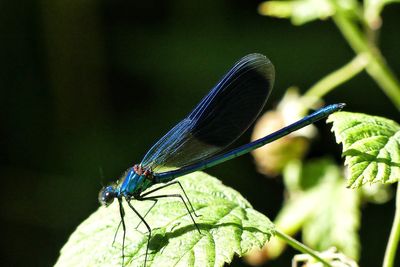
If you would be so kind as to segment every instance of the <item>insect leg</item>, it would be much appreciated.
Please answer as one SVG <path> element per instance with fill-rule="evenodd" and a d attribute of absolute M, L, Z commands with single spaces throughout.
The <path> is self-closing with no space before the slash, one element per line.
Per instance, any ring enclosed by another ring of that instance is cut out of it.
<path fill-rule="evenodd" d="M 122 223 L 123 219 L 121 219 L 121 221 L 119 223 L 113 239 L 112 246 L 114 246 L 115 241 L 120 227 Z"/>
<path fill-rule="evenodd" d="M 173 181 L 173 182 L 163 185 L 152 190 L 148 191 L 140 196 L 143 197 L 144 197 L 150 194 L 159 190 L 170 186 L 176 184 L 178 184 L 185 196 L 190 206 L 193 213 L 196 217 L 200 217 L 200 215 L 197 215 L 190 200 L 187 195 L 180 182 L 178 181 Z"/>
<path fill-rule="evenodd" d="M 199 233 L 201 234 L 201 232 L 191 213 L 183 197 L 179 194 L 172 194 L 168 195 L 160 195 L 145 197 L 140 197 L 139 200 L 147 200 L 160 198 L 173 197 L 177 197 L 181 199 L 185 206 L 191 218 Z"/>
<path fill-rule="evenodd" d="M 135 213 L 145 225 L 148 231 L 148 237 L 146 251 L 145 257 L 145 261 L 144 266 L 146 266 L 147 260 L 147 258 L 149 246 L 151 235 L 151 229 L 149 225 L 136 209 L 134 208 L 130 202 L 130 199 L 127 199 L 127 202 L 129 206 Z"/>
<path fill-rule="evenodd" d="M 146 217 L 152 209 L 156 204 L 158 200 L 156 199 L 148 199 L 154 201 L 154 203 L 152 205 L 148 210 L 143 217 L 143 218 L 147 218 Z M 142 223 L 142 219 L 137 225 L 135 229 L 137 229 L 140 225 Z"/>
<path fill-rule="evenodd" d="M 119 208 L 121 220 L 120 225 L 122 222 L 123 232 L 122 250 L 122 267 L 124 266 L 124 249 L 126 233 L 126 227 L 124 219 L 125 213 L 125 212 L 122 205 L 122 199 L 120 198 L 118 198 L 119 206 Z M 115 236 L 114 239 L 115 241 Z M 119 226 L 118 227 L 119 229 Z M 118 232 L 118 229 L 117 230 Z"/>

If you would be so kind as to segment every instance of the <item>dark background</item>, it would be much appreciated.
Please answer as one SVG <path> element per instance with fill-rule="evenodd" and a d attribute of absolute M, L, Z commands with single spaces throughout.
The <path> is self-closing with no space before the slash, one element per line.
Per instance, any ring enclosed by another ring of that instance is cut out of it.
<path fill-rule="evenodd" d="M 189 111 L 230 67 L 239 58 L 251 52 L 265 53 L 274 63 L 277 71 L 275 89 L 266 108 L 272 108 L 290 85 L 297 85 L 304 90 L 328 73 L 348 62 L 353 57 L 353 53 L 331 21 L 309 23 L 301 27 L 293 27 L 289 21 L 267 18 L 257 14 L 258 1 L 241 0 L 233 1 L 173 1 L 157 0 L 135 1 L 77 1 L 22 1 L 0 1 L 0 133 L 1 215 L 1 261 L 3 266 L 48 266 L 55 263 L 60 249 L 77 225 L 98 207 L 97 196 L 102 184 L 114 180 L 127 168 L 138 162 L 150 146 Z M 251 157 L 247 155 L 206 171 L 218 177 L 226 184 L 240 191 L 257 209 L 272 218 L 278 213 L 282 199 L 282 181 L 266 178 L 256 173 Z M 327 103 L 346 102 L 350 111 L 364 112 L 399 119 L 398 112 L 373 81 L 364 72 L 326 97 Z M 363 209 L 361 266 L 380 266 L 395 206 L 393 201 L 381 206 L 370 204 Z M 383 28 L 380 34 L 382 51 L 395 73 L 400 73 L 399 49 L 400 45 L 399 22 L 400 6 L 393 5 L 385 10 Z M 340 150 L 324 123 L 318 123 L 324 134 L 314 142 L 309 157 L 315 157 L 329 154 L 339 159 Z M 278 261 L 267 266 L 288 266 L 293 251 L 289 251 Z M 235 266 L 245 265 L 239 260 L 235 260 Z M 249 137 L 248 133 L 241 141 L 246 142 Z"/>

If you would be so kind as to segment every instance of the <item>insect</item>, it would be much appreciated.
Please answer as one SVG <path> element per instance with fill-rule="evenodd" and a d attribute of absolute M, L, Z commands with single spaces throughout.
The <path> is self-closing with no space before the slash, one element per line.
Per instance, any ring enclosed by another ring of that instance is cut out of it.
<path fill-rule="evenodd" d="M 253 123 L 262 110 L 271 92 L 274 82 L 275 72 L 274 67 L 268 58 L 260 54 L 249 54 L 238 61 L 216 85 L 187 116 L 159 140 L 146 154 L 141 162 L 128 169 L 121 181 L 103 188 L 99 194 L 99 200 L 102 205 L 109 206 L 114 199 L 118 200 L 123 232 L 122 255 L 122 266 L 124 261 L 124 246 L 126 227 L 124 219 L 125 213 L 122 203 L 124 199 L 130 208 L 140 219 L 148 229 L 148 238 L 144 265 L 146 266 L 149 243 L 151 235 L 151 228 L 144 218 L 148 212 L 143 216 L 130 204 L 132 199 L 154 201 L 153 207 L 159 198 L 173 197 L 180 198 L 198 231 L 201 232 L 192 215 L 197 216 L 181 184 L 174 179 L 183 175 L 208 168 L 247 153 L 321 119 L 343 108 L 345 104 L 333 104 L 322 108 L 294 123 L 262 138 L 226 152 L 226 148 L 242 135 Z M 163 194 L 153 194 L 170 185 L 178 185 L 183 193 L 184 197 L 180 194 L 167 195 Z M 146 190 L 159 183 L 165 184 L 152 190 Z"/>

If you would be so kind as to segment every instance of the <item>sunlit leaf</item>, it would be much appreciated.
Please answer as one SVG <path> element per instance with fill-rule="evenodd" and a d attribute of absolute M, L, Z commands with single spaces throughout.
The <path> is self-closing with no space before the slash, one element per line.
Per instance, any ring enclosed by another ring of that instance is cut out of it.
<path fill-rule="evenodd" d="M 359 255 L 360 246 L 357 232 L 359 228 L 360 218 L 360 195 L 356 192 L 345 187 L 345 180 L 343 178 L 324 182 L 319 189 L 319 195 L 315 200 L 313 212 L 306 222 L 303 227 L 303 241 L 310 246 L 319 250 L 325 250 L 331 247 L 335 247 L 351 258 L 358 259 Z"/>
<path fill-rule="evenodd" d="M 347 186 L 354 188 L 359 187 L 366 183 L 374 183 L 379 182 L 385 184 L 399 181 L 400 175 L 400 126 L 394 121 L 380 117 L 357 113 L 343 112 L 338 112 L 328 117 L 328 122 L 333 122 L 332 130 L 334 131 L 337 142 L 343 144 L 343 154 L 345 157 L 345 163 L 348 167 L 349 172 Z"/>
<path fill-rule="evenodd" d="M 350 13 L 354 13 L 356 10 L 358 5 L 357 1 L 351 0 L 335 0 L 335 4 L 332 3 L 332 0 L 283 0 L 279 1 L 267 1 L 260 4 L 259 9 L 259 13 L 263 15 L 276 17 L 281 18 L 289 18 L 294 25 L 301 25 L 308 22 L 315 20 L 322 20 L 326 19 L 335 14 L 335 9 L 336 5 L 340 6 L 342 10 L 347 11 Z"/>
<path fill-rule="evenodd" d="M 359 242 L 358 233 L 360 217 L 359 207 L 360 205 L 360 194 L 358 191 L 346 189 L 344 179 L 339 168 L 330 160 L 322 159 L 309 162 L 304 165 L 300 162 L 294 162 L 287 167 L 284 174 L 285 183 L 287 184 L 288 193 L 288 197 L 274 222 L 278 228 L 288 234 L 292 235 L 301 230 L 303 231 L 303 241 L 311 247 L 319 251 L 325 250 L 335 246 L 343 253 L 352 258 L 357 259 L 359 255 Z"/>
<path fill-rule="evenodd" d="M 152 228 L 147 266 L 221 266 L 232 261 L 235 254 L 241 256 L 253 248 L 261 248 L 269 239 L 274 232 L 274 227 L 268 218 L 254 210 L 248 202 L 236 191 L 223 185 L 220 181 L 202 172 L 198 172 L 179 178 L 196 211 L 200 216 L 195 219 L 201 230 L 201 234 L 197 231 L 181 201 L 175 198 L 161 199 L 145 219 Z M 101 207 L 79 226 L 62 249 L 56 266 L 121 266 L 121 256 L 122 230 L 117 236 L 115 246 L 111 245 L 120 220 L 117 203 L 113 203 L 109 208 Z M 135 227 L 140 221 L 126 205 L 127 234 L 125 244 L 125 266 L 143 266 L 144 262 L 147 240 L 146 229 L 143 224 L 135 231 Z M 133 205 L 140 213 L 144 214 L 152 203 L 144 201 L 131 201 Z M 174 186 L 158 191 L 162 194 L 180 193 L 179 188 Z"/>

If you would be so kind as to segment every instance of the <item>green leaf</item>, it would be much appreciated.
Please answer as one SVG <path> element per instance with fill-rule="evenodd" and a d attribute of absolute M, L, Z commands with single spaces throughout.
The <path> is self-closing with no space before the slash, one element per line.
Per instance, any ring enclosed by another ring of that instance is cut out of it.
<path fill-rule="evenodd" d="M 367 183 L 375 183 L 379 182 L 383 184 L 398 182 L 400 177 L 400 126 L 394 121 L 380 117 L 358 113 L 342 112 L 338 112 L 329 116 L 328 122 L 333 122 L 332 130 L 334 131 L 337 143 L 342 143 L 343 147 L 343 154 L 345 157 L 345 165 L 347 165 L 349 170 L 349 177 L 346 185 L 352 188 L 357 188 Z"/>
<path fill-rule="evenodd" d="M 303 227 L 303 241 L 310 246 L 319 250 L 324 250 L 335 247 L 351 258 L 358 260 L 360 248 L 358 235 L 358 231 L 360 222 L 360 196 L 356 191 L 350 190 L 345 187 L 344 178 L 333 181 L 327 182 L 319 188 L 319 195 L 316 199 L 318 205 L 314 205 L 315 208 Z"/>
<path fill-rule="evenodd" d="M 321 159 L 308 162 L 303 165 L 300 161 L 291 163 L 285 170 L 284 175 L 284 180 L 286 184 L 291 184 L 288 188 L 288 197 L 274 222 L 277 228 L 288 234 L 293 235 L 298 231 L 302 229 L 304 243 L 313 248 L 320 251 L 326 250 L 334 246 L 344 253 L 352 258 L 357 259 L 359 255 L 359 242 L 358 233 L 360 217 L 359 206 L 360 208 L 360 192 L 347 189 L 344 184 L 344 180 L 338 167 L 330 159 Z"/>
<path fill-rule="evenodd" d="M 358 2 L 354 0 L 282 0 L 278 1 L 267 1 L 260 4 L 259 9 L 259 13 L 262 15 L 271 16 L 281 18 L 290 18 L 292 23 L 295 25 L 300 25 L 316 20 L 324 20 L 334 15 L 336 11 L 335 9 L 335 5 L 339 5 L 342 9 L 352 14 L 353 14 L 358 7 Z M 336 1 L 333 5 L 332 1 Z"/>
<path fill-rule="evenodd" d="M 325 19 L 333 15 L 334 11 L 333 7 L 328 0 L 295 0 L 293 1 L 268 1 L 263 3 L 259 6 L 259 10 L 260 14 L 270 16 L 281 18 L 290 18 L 294 25 L 299 25 L 318 19 Z"/>
<path fill-rule="evenodd" d="M 253 209 L 247 200 L 234 190 L 225 186 L 218 180 L 202 172 L 198 172 L 178 178 L 192 203 L 196 212 L 200 216 L 195 219 L 201 231 L 200 235 L 190 218 L 180 198 L 161 198 L 145 219 L 152 228 L 147 266 L 221 266 L 232 261 L 235 254 L 241 256 L 254 248 L 261 248 L 274 233 L 274 227 L 268 218 Z M 118 234 L 114 246 L 111 245 L 120 220 L 118 209 L 118 203 L 114 203 L 108 207 L 101 207 L 79 226 L 62 249 L 61 254 L 55 266 L 121 266 L 122 229 Z M 139 228 L 135 230 L 139 220 L 126 204 L 125 209 L 126 213 L 127 233 L 125 244 L 125 266 L 143 266 L 147 242 L 147 231 L 142 222 Z M 151 201 L 138 201 L 132 200 L 132 204 L 141 214 L 145 214 L 152 203 Z M 178 186 L 172 186 L 159 191 L 159 194 L 181 193 Z"/>

